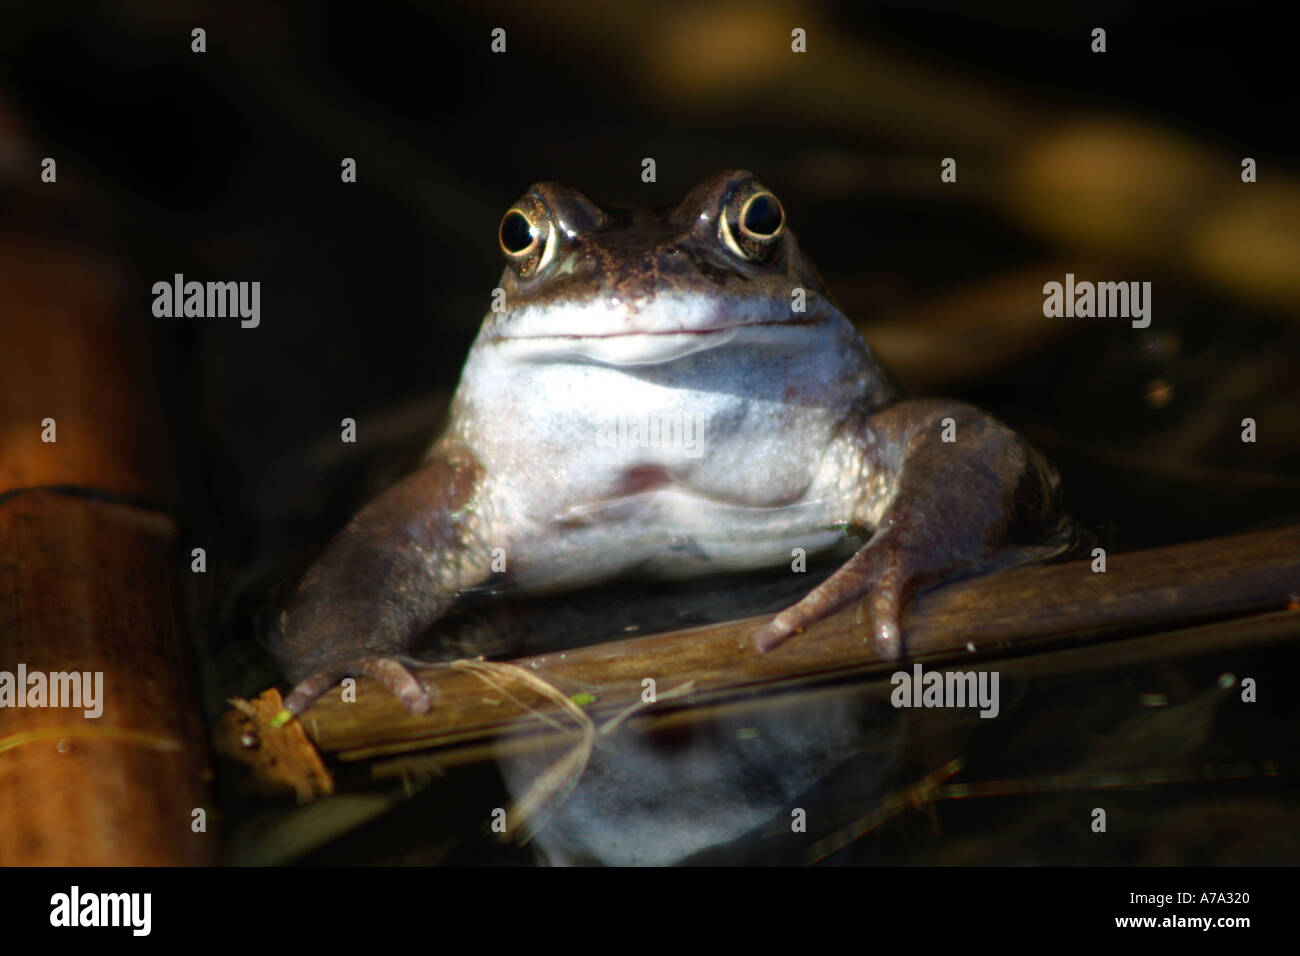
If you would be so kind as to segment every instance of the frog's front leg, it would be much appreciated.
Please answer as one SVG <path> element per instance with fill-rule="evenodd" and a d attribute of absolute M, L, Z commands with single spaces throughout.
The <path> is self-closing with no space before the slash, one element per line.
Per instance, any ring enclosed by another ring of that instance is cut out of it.
<path fill-rule="evenodd" d="M 400 657 L 414 639 L 447 611 L 460 589 L 480 583 L 490 574 L 490 557 L 480 533 L 485 516 L 472 504 L 482 471 L 468 454 L 447 454 L 433 460 L 371 501 L 332 541 L 304 578 L 283 614 L 276 651 L 294 687 L 284 706 L 297 715 L 344 676 L 373 676 L 394 693 L 412 713 L 425 713 L 431 704 L 427 692 Z"/>
<path fill-rule="evenodd" d="M 1010 428 L 974 407 L 940 400 L 905 401 L 849 423 L 849 440 L 861 451 L 862 474 L 885 479 L 882 486 L 894 491 L 883 504 L 867 490 L 849 505 L 849 520 L 876 529 L 869 542 L 822 584 L 755 633 L 755 645 L 764 652 L 868 592 L 872 633 L 883 656 L 896 659 L 901 652 L 901 617 L 909 598 L 924 586 L 1005 564 L 1048 558 L 1064 550 L 1069 527 L 1059 510 L 1059 479 L 1054 468 Z"/>

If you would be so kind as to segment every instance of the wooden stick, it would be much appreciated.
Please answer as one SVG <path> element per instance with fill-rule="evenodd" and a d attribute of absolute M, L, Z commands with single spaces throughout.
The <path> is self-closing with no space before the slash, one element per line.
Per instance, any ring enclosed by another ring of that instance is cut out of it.
<path fill-rule="evenodd" d="M 1286 608 L 1300 590 L 1300 526 L 1110 556 L 1106 573 L 1093 573 L 1090 561 L 1020 568 L 957 583 L 922 596 L 906 620 L 908 651 L 928 666 L 1014 656 L 1022 663 L 1031 652 L 1076 648 L 1085 660 L 1100 638 L 1139 634 L 1216 618 Z M 766 656 L 754 653 L 747 640 L 763 618 L 611 642 L 514 661 L 569 694 L 596 688 L 589 710 L 597 721 L 640 698 L 643 678 L 652 678 L 664 690 L 688 680 L 696 682 L 689 703 L 730 700 L 760 690 L 859 675 L 887 675 L 901 665 L 879 659 L 854 608 L 849 608 Z M 541 728 L 528 710 L 552 712 L 555 705 L 521 687 L 514 690 L 520 703 L 485 695 L 480 682 L 444 666 L 427 669 L 420 676 L 437 688 L 438 700 L 431 714 L 413 717 L 372 681 L 360 680 L 356 703 L 346 703 L 329 693 L 303 717 L 307 733 L 317 746 L 343 760 L 363 760 L 422 749 L 482 742 L 494 736 Z M 1233 641 L 1234 629 L 1224 624 L 1201 634 L 1186 632 L 1187 648 Z M 1235 631 L 1269 641 L 1268 633 L 1242 624 Z M 1181 646 L 1166 634 L 1160 653 L 1171 654 Z M 1113 656 L 1134 642 L 1110 645 Z"/>

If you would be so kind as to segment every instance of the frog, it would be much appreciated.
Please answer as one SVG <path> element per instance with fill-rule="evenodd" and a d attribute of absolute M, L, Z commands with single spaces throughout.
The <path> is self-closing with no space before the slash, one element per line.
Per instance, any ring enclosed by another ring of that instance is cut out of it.
<path fill-rule="evenodd" d="M 840 550 L 849 557 L 804 596 L 753 630 L 753 653 L 772 653 L 827 616 L 859 600 L 865 609 L 863 635 L 886 661 L 902 657 L 904 612 L 920 593 L 969 575 L 1060 555 L 1071 538 L 1057 470 L 1025 438 L 993 416 L 959 400 L 904 397 L 800 248 L 779 198 L 747 170 L 725 170 L 705 178 L 672 207 L 599 204 L 560 182 L 537 182 L 506 210 L 497 229 L 504 268 L 451 400 L 445 428 L 414 471 L 366 504 L 311 563 L 281 613 L 276 649 L 291 684 L 284 709 L 296 716 L 343 678 L 369 675 L 417 715 L 433 705 L 409 652 L 418 637 L 431 633 L 461 595 L 476 593 L 533 595 L 579 591 L 628 575 L 667 581 L 749 573 Z"/>

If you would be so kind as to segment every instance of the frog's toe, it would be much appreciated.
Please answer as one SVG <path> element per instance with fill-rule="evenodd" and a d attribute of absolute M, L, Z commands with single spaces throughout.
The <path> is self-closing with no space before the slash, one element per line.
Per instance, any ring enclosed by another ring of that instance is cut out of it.
<path fill-rule="evenodd" d="M 882 657 L 893 661 L 901 655 L 901 619 L 908 595 L 908 577 L 898 551 L 887 537 L 882 536 L 858 552 L 844 565 L 800 601 L 776 615 L 772 621 L 755 631 L 752 639 L 757 650 L 766 653 L 813 624 L 865 595 L 870 594 L 871 634 Z"/>
<path fill-rule="evenodd" d="M 778 614 L 772 621 L 755 631 L 752 640 L 757 650 L 761 653 L 766 653 L 778 646 L 790 637 L 798 633 L 803 629 L 797 623 L 800 617 L 798 613 L 798 604 Z"/>
<path fill-rule="evenodd" d="M 870 611 L 872 631 L 878 653 L 883 659 L 896 660 L 901 656 L 902 634 L 901 621 L 905 600 L 905 591 L 901 574 L 896 567 L 891 567 L 883 573 L 872 589 L 870 599 Z"/>
<path fill-rule="evenodd" d="M 369 655 L 328 663 L 297 683 L 285 701 L 285 708 L 294 715 L 301 715 L 324 693 L 345 677 L 363 675 L 372 677 L 394 694 L 410 713 L 417 714 L 427 713 L 432 704 L 429 694 L 411 670 L 402 662 L 394 658 L 375 655 Z"/>

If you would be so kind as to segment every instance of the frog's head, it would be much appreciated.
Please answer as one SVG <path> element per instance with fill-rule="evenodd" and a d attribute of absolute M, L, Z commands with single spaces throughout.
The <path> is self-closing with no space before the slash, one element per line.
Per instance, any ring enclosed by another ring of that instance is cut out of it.
<path fill-rule="evenodd" d="M 674 209 L 651 209 L 599 206 L 574 189 L 555 183 L 537 183 L 505 212 L 498 233 L 506 264 L 500 285 L 504 292 L 504 311 L 488 313 L 480 341 L 520 352 L 520 359 L 542 361 L 586 360 L 612 365 L 643 365 L 664 362 L 724 344 L 783 347 L 807 338 L 808 327 L 840 318 L 813 266 L 801 253 L 779 200 L 747 171 L 725 171 L 700 182 Z"/>

